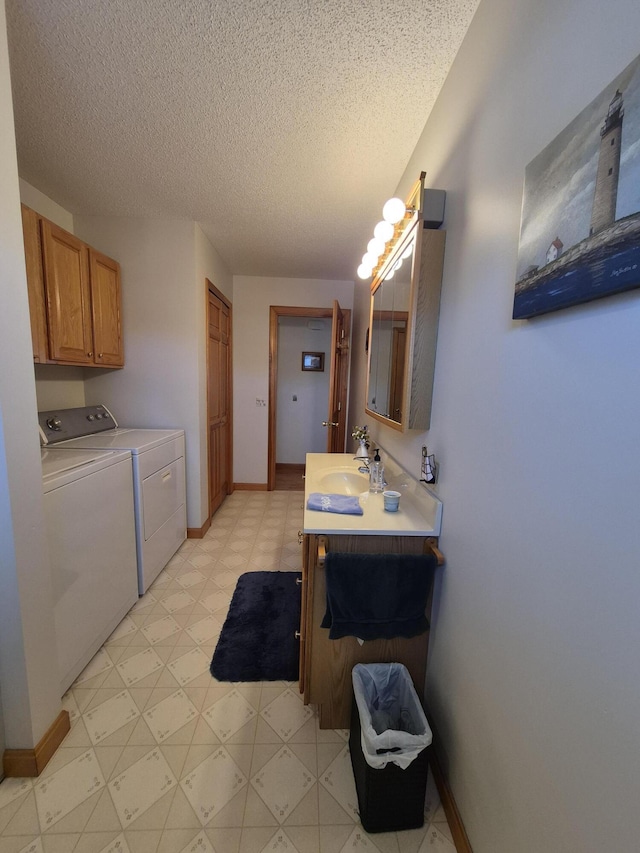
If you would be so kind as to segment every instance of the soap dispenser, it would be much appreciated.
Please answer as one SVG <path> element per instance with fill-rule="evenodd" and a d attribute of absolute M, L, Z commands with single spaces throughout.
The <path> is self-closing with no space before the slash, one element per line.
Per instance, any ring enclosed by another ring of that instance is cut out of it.
<path fill-rule="evenodd" d="M 373 493 L 378 493 L 383 491 L 384 487 L 384 469 L 380 457 L 379 450 L 376 448 L 373 460 L 370 464 L 370 478 L 369 491 Z"/>

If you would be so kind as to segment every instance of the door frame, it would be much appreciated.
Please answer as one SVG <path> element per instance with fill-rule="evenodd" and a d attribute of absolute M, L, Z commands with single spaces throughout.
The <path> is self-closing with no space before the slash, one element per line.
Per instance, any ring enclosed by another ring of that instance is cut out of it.
<path fill-rule="evenodd" d="M 278 321 L 281 316 L 309 318 L 333 318 L 333 307 L 321 308 L 316 308 L 297 306 L 270 306 L 269 331 L 269 395 L 268 418 L 268 471 L 267 490 L 271 491 L 275 488 L 276 468 L 276 440 L 277 386 L 278 340 Z M 350 332 L 351 326 L 351 309 L 342 309 L 345 319 L 345 326 Z M 345 384 L 347 383 L 348 371 L 345 379 Z"/>
<path fill-rule="evenodd" d="M 212 517 L 211 508 L 211 471 L 209 423 L 210 419 L 209 404 L 209 391 L 210 375 L 209 371 L 210 357 L 209 330 L 209 292 L 222 301 L 229 311 L 228 357 L 227 364 L 227 395 L 228 417 L 227 447 L 228 471 L 228 494 L 233 493 L 233 386 L 232 382 L 233 374 L 232 362 L 233 318 L 232 304 L 228 297 L 219 290 L 209 279 L 205 277 L 205 287 L 204 291 L 205 303 L 205 333 L 206 355 L 206 456 L 207 502 L 207 526 L 210 522 Z"/>

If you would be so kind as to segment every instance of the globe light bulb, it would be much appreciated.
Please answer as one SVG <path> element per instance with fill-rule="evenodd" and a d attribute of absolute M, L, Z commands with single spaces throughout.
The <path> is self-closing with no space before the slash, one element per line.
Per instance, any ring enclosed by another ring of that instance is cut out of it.
<path fill-rule="evenodd" d="M 367 266 L 371 269 L 377 264 L 378 258 L 377 256 L 370 252 L 366 252 L 362 258 L 362 263 Z"/>
<path fill-rule="evenodd" d="M 385 204 L 383 208 L 383 219 L 391 224 L 395 224 L 403 218 L 406 212 L 406 208 L 404 202 L 398 198 L 390 198 Z"/>
<path fill-rule="evenodd" d="M 381 240 L 385 243 L 392 239 L 394 232 L 394 228 L 391 223 L 383 220 L 376 225 L 374 229 L 374 237 Z"/>
<path fill-rule="evenodd" d="M 357 270 L 357 274 L 359 278 L 364 280 L 370 278 L 372 274 L 372 269 L 368 267 L 363 263 L 359 265 Z"/>
<path fill-rule="evenodd" d="M 407 247 L 401 256 L 402 261 L 403 260 L 408 258 L 412 255 L 413 249 L 413 242 L 411 242 Z"/>
<path fill-rule="evenodd" d="M 385 248 L 385 242 L 375 237 L 373 237 L 367 245 L 367 251 L 374 255 L 378 257 L 384 252 Z"/>

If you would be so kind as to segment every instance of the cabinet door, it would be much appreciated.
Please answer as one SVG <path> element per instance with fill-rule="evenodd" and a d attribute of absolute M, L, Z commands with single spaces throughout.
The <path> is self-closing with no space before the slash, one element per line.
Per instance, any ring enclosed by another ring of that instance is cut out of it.
<path fill-rule="evenodd" d="M 90 248 L 89 252 L 94 350 L 94 360 L 97 365 L 112 366 L 124 366 L 124 359 L 121 320 L 120 268 L 117 262 Z"/>
<path fill-rule="evenodd" d="M 303 700 L 306 704 L 310 701 L 308 697 L 309 693 L 307 678 L 308 671 L 306 658 L 307 648 L 307 634 L 310 627 L 308 618 L 309 562 L 309 557 L 310 539 L 316 539 L 309 534 L 303 535 L 302 550 L 302 568 L 301 601 L 300 637 L 299 662 L 299 690 L 303 695 Z M 300 538 L 301 532 L 298 533 Z"/>
<path fill-rule="evenodd" d="M 89 364 L 93 362 L 93 343 L 91 323 L 91 303 L 89 277 L 88 250 L 84 243 L 61 228 L 46 220 L 42 220 L 41 229 L 43 251 L 46 306 L 51 360 L 79 364 Z"/>
<path fill-rule="evenodd" d="M 21 205 L 27 283 L 34 362 L 45 363 L 48 359 L 44 283 L 43 274 L 40 229 L 40 218 L 36 212 L 25 205 Z"/>

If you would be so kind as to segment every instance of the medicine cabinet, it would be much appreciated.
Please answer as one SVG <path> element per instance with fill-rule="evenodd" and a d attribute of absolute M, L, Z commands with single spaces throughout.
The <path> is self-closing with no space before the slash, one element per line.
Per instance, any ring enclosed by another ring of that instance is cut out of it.
<path fill-rule="evenodd" d="M 427 430 L 430 422 L 445 238 L 445 231 L 426 227 L 420 215 L 421 207 L 418 203 L 413 210 L 408 206 L 407 222 L 391 251 L 372 281 L 371 292 L 366 413 L 400 432 L 411 429 Z"/>

